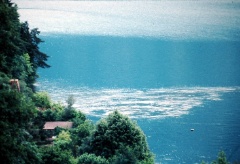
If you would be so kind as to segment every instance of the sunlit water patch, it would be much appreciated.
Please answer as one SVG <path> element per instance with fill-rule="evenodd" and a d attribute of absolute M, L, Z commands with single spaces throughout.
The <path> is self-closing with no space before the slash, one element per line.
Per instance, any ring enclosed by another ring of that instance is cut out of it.
<path fill-rule="evenodd" d="M 38 89 L 42 91 L 48 91 L 51 97 L 54 101 L 59 102 L 65 104 L 67 99 L 69 95 L 73 95 L 76 101 L 74 107 L 81 111 L 90 116 L 101 117 L 107 115 L 114 110 L 118 110 L 122 113 L 128 115 L 133 118 L 157 118 L 174 117 L 178 117 L 182 115 L 188 114 L 191 109 L 195 107 L 203 107 L 206 102 L 211 101 L 220 101 L 223 94 L 228 92 L 232 92 L 240 89 L 239 87 L 189 87 L 167 88 L 145 89 L 117 88 L 94 88 L 80 87 L 62 86 L 57 82 L 55 83 L 44 80 L 38 83 Z"/>
<path fill-rule="evenodd" d="M 202 1 L 196 1 L 194 0 L 186 1 L 105 1 L 57 1 L 33 0 L 35 1 L 23 0 L 12 0 L 19 5 L 20 21 L 29 21 L 32 28 L 33 27 L 38 27 L 44 34 L 57 34 L 61 33 L 68 34 L 116 36 L 135 36 L 179 39 L 190 38 L 239 40 L 240 22 L 240 4 L 238 0 L 212 1 L 208 0 Z"/>

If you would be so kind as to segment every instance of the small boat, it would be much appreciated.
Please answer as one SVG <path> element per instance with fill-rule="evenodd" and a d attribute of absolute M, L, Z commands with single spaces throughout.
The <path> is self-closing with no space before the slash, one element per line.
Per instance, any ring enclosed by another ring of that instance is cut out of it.
<path fill-rule="evenodd" d="M 189 130 L 194 131 L 193 127 L 192 129 Z"/>

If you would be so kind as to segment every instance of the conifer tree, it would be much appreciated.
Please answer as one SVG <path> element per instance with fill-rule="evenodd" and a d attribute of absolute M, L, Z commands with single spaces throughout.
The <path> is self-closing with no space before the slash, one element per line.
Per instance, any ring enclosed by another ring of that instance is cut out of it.
<path fill-rule="evenodd" d="M 20 32 L 20 36 L 22 40 L 23 44 L 23 48 L 24 52 L 28 53 L 28 54 L 30 58 L 30 63 L 31 61 L 33 71 L 29 73 L 28 72 L 28 77 L 26 80 L 26 82 L 30 88 L 34 90 L 34 85 L 33 85 L 38 77 L 37 72 L 37 70 L 39 67 L 44 68 L 48 68 L 50 67 L 46 62 L 48 58 L 48 56 L 44 53 L 39 50 L 39 44 L 43 42 L 38 36 L 40 33 L 40 31 L 36 28 L 35 28 L 31 30 L 29 28 L 28 22 L 25 22 L 21 24 Z"/>
<path fill-rule="evenodd" d="M 22 49 L 21 51 L 22 44 L 22 40 L 21 40 L 19 31 L 20 27 L 19 16 L 17 12 L 17 6 L 11 3 L 11 2 L 7 0 L 4 0 L 0 1 L 0 62 L 1 60 L 0 67 L 0 71 L 5 73 L 10 77 L 18 78 L 20 77 L 22 72 L 21 68 L 22 68 L 20 64 L 21 64 L 20 59 L 23 54 Z"/>

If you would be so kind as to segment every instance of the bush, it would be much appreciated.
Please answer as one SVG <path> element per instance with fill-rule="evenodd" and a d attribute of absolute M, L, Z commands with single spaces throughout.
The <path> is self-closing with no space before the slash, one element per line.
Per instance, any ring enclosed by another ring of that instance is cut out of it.
<path fill-rule="evenodd" d="M 42 109 L 47 109 L 51 108 L 51 103 L 50 98 L 47 92 L 39 92 L 35 93 L 33 97 L 33 101 L 34 101 L 36 106 Z"/>
<path fill-rule="evenodd" d="M 99 156 L 97 156 L 94 154 L 88 154 L 86 153 L 82 155 L 78 158 L 78 164 L 106 164 L 110 163 L 104 158 Z"/>
<path fill-rule="evenodd" d="M 62 150 L 60 147 L 56 146 L 43 146 L 45 147 L 41 147 L 42 159 L 45 164 L 61 164 L 59 163 L 70 164 L 71 162 L 73 157 L 72 156 L 70 151 L 66 150 Z"/>
<path fill-rule="evenodd" d="M 225 155 L 224 151 L 220 151 L 218 154 L 218 158 L 212 162 L 210 163 L 213 164 L 229 164 L 228 160 L 227 162 L 226 153 Z M 208 164 L 205 162 L 203 160 L 201 164 Z"/>
<path fill-rule="evenodd" d="M 217 160 L 213 161 L 212 164 L 229 164 L 229 162 L 227 162 L 226 154 L 222 151 L 218 153 L 218 156 Z"/>
<path fill-rule="evenodd" d="M 90 135 L 91 135 L 94 128 L 94 126 L 91 121 L 86 120 L 85 122 L 79 125 L 75 128 L 71 129 L 71 136 L 74 147 L 73 148 L 73 152 L 76 157 L 79 154 L 81 154 L 88 151 L 89 150 L 89 146 L 88 146 Z"/>

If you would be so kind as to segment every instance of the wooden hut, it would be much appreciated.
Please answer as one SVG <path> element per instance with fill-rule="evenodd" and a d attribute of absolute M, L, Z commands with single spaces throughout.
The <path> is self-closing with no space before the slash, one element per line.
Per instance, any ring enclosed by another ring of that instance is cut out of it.
<path fill-rule="evenodd" d="M 73 122 L 59 121 L 55 121 L 53 122 L 46 122 L 43 129 L 46 130 L 53 130 L 57 127 L 62 127 L 60 128 L 68 129 L 72 128 L 73 124 Z"/>
<path fill-rule="evenodd" d="M 19 81 L 18 79 L 11 79 L 10 82 L 12 89 L 16 89 L 19 93 L 20 92 L 20 88 Z"/>
<path fill-rule="evenodd" d="M 53 122 L 46 122 L 43 128 L 43 131 L 44 129 L 47 133 L 47 137 L 48 136 L 46 139 L 47 142 L 52 143 L 52 142 L 54 139 L 55 138 L 54 133 L 55 128 L 59 127 L 61 128 L 68 129 L 72 128 L 73 124 L 73 122 L 59 121 L 55 121 Z"/>

